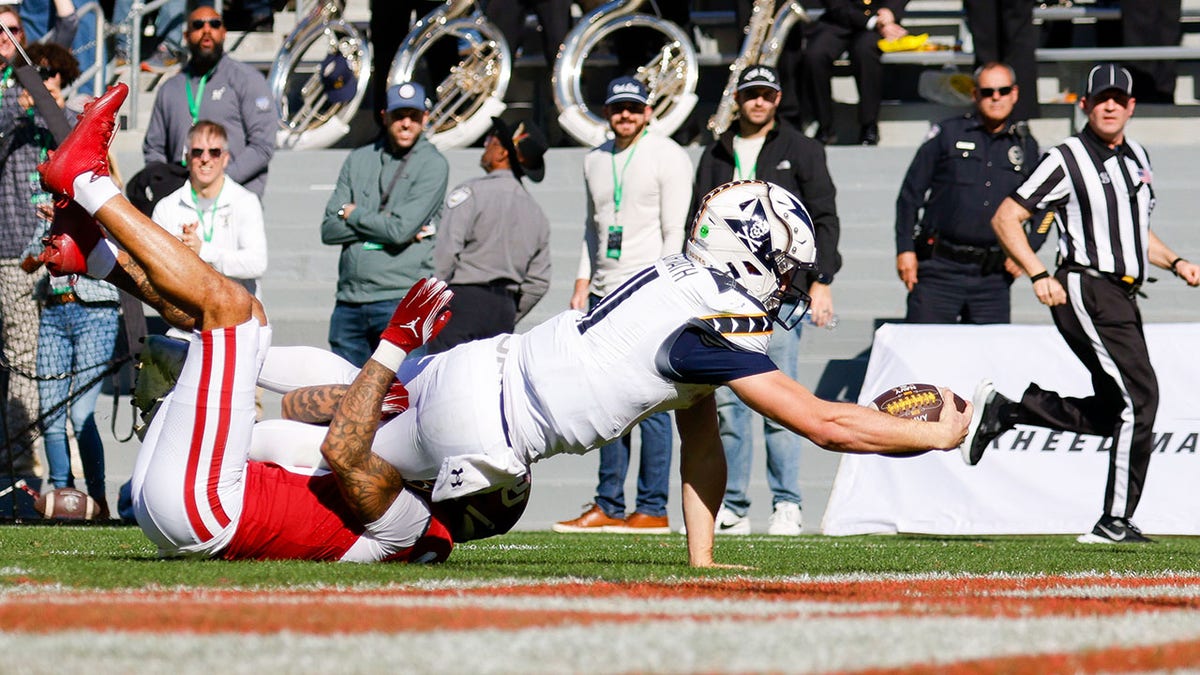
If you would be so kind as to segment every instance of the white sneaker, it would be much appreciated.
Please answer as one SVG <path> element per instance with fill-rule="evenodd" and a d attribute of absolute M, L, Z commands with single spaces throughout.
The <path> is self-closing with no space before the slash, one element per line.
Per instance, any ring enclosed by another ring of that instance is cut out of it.
<path fill-rule="evenodd" d="M 802 513 L 800 505 L 790 502 L 780 502 L 774 505 L 774 510 L 768 521 L 768 535 L 787 536 L 800 535 L 802 530 Z"/>
<path fill-rule="evenodd" d="M 722 504 L 715 519 L 714 534 L 721 535 L 743 535 L 751 533 L 751 526 L 748 516 L 738 516 Z M 687 535 L 686 524 L 678 530 L 679 534 Z"/>
<path fill-rule="evenodd" d="M 723 504 L 718 511 L 715 523 L 715 534 L 720 535 L 745 535 L 751 533 L 751 525 L 748 516 L 738 516 Z"/>

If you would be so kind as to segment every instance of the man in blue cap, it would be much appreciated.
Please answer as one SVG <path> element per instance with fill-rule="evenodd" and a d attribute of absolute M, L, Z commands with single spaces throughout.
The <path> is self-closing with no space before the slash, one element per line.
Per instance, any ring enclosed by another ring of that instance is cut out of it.
<path fill-rule="evenodd" d="M 422 85 L 415 83 L 401 83 L 386 90 L 386 107 L 381 113 L 385 131 L 375 143 L 354 150 L 346 159 L 324 213 L 320 234 L 324 244 L 341 246 L 336 301 L 330 324 L 329 339 L 331 351 L 361 367 L 378 345 L 378 337 L 402 296 L 420 279 L 433 274 L 433 233 L 445 194 L 448 177 L 448 162 L 422 134 L 428 118 L 429 103 Z"/>
<path fill-rule="evenodd" d="M 685 151 L 672 140 L 647 128 L 652 118 L 648 89 L 633 77 L 618 77 L 609 83 L 603 111 L 614 137 L 587 154 L 584 164 L 584 176 L 589 197 L 580 264 L 570 308 L 584 311 L 595 305 L 655 259 L 681 252 L 692 193 L 692 165 Z M 625 517 L 624 483 L 630 459 L 631 441 L 629 434 L 601 448 L 599 479 L 595 501 L 580 517 L 553 526 L 557 532 L 611 532 L 669 533 L 666 505 L 669 486 L 672 440 L 671 422 L 668 413 L 655 413 L 640 422 L 641 444 L 637 499 L 634 512 Z"/>

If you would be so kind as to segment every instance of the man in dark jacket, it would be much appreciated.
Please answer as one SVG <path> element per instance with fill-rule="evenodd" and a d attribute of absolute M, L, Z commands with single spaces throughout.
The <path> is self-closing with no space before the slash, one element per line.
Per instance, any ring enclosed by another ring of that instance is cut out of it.
<path fill-rule="evenodd" d="M 848 52 L 860 99 L 858 114 L 860 129 L 858 142 L 863 145 L 877 145 L 879 141 L 878 118 L 882 97 L 882 75 L 881 52 L 877 44 L 880 39 L 896 40 L 908 33 L 899 23 L 907 0 L 824 0 L 825 11 L 809 30 L 803 61 L 804 80 L 812 99 L 812 113 L 819 126 L 817 138 L 828 145 L 837 141 L 833 128 L 833 103 L 831 90 L 834 62 L 844 52 Z"/>
<path fill-rule="evenodd" d="M 740 76 L 737 90 L 738 118 L 734 125 L 702 154 L 697 172 L 693 216 L 705 194 L 730 180 L 760 179 L 777 184 L 800 197 L 813 219 L 817 246 L 817 270 L 810 274 L 808 287 L 812 302 L 812 323 L 829 327 L 834 318 L 830 285 L 842 262 L 837 249 L 839 226 L 835 201 L 836 191 L 827 169 L 824 148 L 777 118 L 777 109 L 782 96 L 777 70 L 766 66 L 750 66 Z M 752 460 L 751 411 L 726 387 L 716 390 L 721 435 L 729 470 L 723 503 L 716 522 L 716 533 L 750 533 L 750 523 L 747 513 L 751 503 L 746 493 Z M 765 427 L 769 485 L 773 494 L 773 511 L 769 523 L 768 534 L 796 535 L 801 533 L 799 474 L 800 439 L 769 419 Z M 791 331 L 777 329 L 772 336 L 768 354 L 781 371 L 794 378 L 797 371 L 800 333 L 799 325 Z"/>
<path fill-rule="evenodd" d="M 908 290 L 906 321 L 914 323 L 1008 323 L 1011 317 L 1009 285 L 1021 269 L 1007 260 L 989 223 L 999 203 L 1029 176 L 1038 158 L 1038 144 L 1024 124 L 1010 120 L 1020 93 L 1012 67 L 994 62 L 982 65 L 975 75 L 975 111 L 934 124 L 908 169 L 897 200 L 896 223 L 897 274 Z M 1035 250 L 1044 239 L 1048 224 L 1038 222 L 1030 235 Z"/>

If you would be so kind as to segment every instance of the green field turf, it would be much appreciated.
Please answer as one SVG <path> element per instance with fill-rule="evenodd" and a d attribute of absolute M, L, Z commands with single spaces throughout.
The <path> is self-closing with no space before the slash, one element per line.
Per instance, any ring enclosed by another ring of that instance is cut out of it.
<path fill-rule="evenodd" d="M 558 534 L 546 532 L 520 532 L 459 546 L 448 562 L 438 565 L 369 565 L 299 562 L 248 562 L 157 560 L 152 546 L 136 527 L 21 526 L 0 528 L 0 586 L 49 583 L 81 588 L 139 588 L 148 586 L 277 587 L 312 585 L 375 585 L 443 580 L 470 581 L 577 578 L 629 581 L 739 576 L 766 577 L 863 573 L 1010 573 L 1014 574 L 1108 572 L 1139 574 L 1200 571 L 1200 538 L 1177 537 L 1142 546 L 1102 546 L 1078 544 L 1069 536 L 1006 537 L 976 537 L 880 536 L 835 538 L 818 536 L 784 537 L 751 536 L 718 538 L 716 553 L 717 562 L 751 566 L 750 570 L 694 570 L 687 567 L 683 535 Z"/>

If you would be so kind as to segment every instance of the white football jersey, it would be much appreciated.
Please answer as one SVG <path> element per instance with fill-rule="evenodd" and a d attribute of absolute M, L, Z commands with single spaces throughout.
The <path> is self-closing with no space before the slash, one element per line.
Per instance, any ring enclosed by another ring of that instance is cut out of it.
<path fill-rule="evenodd" d="M 654 412 L 688 407 L 729 379 L 771 369 L 766 353 L 773 323 L 760 304 L 727 277 L 677 254 L 663 259 L 639 273 L 603 299 L 589 313 L 565 312 L 513 339 L 503 372 L 503 407 L 513 448 L 529 462 L 560 453 L 584 453 L 622 435 L 640 420 Z M 699 330 L 689 331 L 690 340 L 679 339 L 689 326 Z"/>

